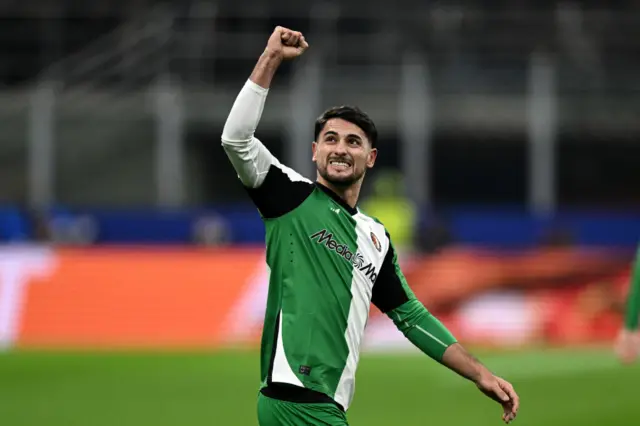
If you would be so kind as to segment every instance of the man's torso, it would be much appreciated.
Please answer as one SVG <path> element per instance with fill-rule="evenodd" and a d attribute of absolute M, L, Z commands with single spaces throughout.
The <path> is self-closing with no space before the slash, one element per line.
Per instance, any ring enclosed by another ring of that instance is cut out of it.
<path fill-rule="evenodd" d="M 371 218 L 344 205 L 322 186 L 310 183 L 310 193 L 298 207 L 280 217 L 266 220 L 267 262 L 270 270 L 269 291 L 263 334 L 261 364 L 262 378 L 265 383 L 285 383 L 317 391 L 327 395 L 346 408 L 352 399 L 360 346 L 369 313 L 373 287 L 389 246 L 384 227 Z"/>

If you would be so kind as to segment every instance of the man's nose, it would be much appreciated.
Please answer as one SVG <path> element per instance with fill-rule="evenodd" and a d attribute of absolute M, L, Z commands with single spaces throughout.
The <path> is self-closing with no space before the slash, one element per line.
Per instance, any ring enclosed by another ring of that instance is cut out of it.
<path fill-rule="evenodd" d="M 341 141 L 335 145 L 335 153 L 338 154 L 345 154 L 347 153 L 347 149 L 346 142 L 342 141 Z"/>

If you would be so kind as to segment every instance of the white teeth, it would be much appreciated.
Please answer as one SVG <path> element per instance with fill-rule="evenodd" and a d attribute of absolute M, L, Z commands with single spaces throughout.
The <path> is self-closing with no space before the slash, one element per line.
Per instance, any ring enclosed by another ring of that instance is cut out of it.
<path fill-rule="evenodd" d="M 348 167 L 349 165 L 348 163 L 336 161 L 331 161 L 330 164 L 340 166 Z"/>

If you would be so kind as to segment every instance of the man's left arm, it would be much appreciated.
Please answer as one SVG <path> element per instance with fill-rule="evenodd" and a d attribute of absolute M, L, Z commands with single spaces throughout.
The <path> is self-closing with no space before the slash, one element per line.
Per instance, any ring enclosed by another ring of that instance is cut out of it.
<path fill-rule="evenodd" d="M 620 360 L 625 363 L 631 363 L 635 361 L 640 353 L 640 332 L 638 328 L 640 305 L 640 246 L 639 244 L 632 266 L 632 271 L 630 279 L 630 285 L 626 301 L 624 322 L 623 326 L 618 335 L 615 349 Z"/>
<path fill-rule="evenodd" d="M 399 265 L 396 251 L 391 243 L 373 288 L 372 303 L 390 318 L 407 339 L 424 353 L 433 359 L 474 383 L 485 394 L 500 403 L 504 407 L 503 420 L 507 423 L 514 419 L 519 405 L 519 400 L 511 384 L 493 374 L 479 361 L 464 348 L 442 322 L 431 313 L 426 308 L 416 297 L 408 285 Z"/>
<path fill-rule="evenodd" d="M 625 314 L 625 329 L 631 332 L 637 332 L 638 330 L 639 315 L 640 309 L 640 246 L 639 244 L 632 266 L 632 272 L 630 282 L 629 292 L 627 298 Z"/>

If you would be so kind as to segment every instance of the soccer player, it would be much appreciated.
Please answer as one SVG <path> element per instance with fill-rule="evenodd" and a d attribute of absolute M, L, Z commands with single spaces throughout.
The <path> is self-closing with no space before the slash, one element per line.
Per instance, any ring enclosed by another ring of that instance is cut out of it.
<path fill-rule="evenodd" d="M 309 46 L 301 33 L 278 26 L 268 40 L 266 48 L 233 104 L 222 133 L 222 144 L 242 183 L 263 219 L 266 230 L 267 263 L 270 270 L 269 287 L 261 346 L 261 384 L 257 403 L 259 424 L 263 426 L 288 425 L 347 425 L 346 413 L 352 401 L 360 348 L 371 302 L 387 315 L 410 341 L 427 355 L 474 383 L 481 391 L 501 404 L 503 408 L 502 419 L 508 423 L 515 418 L 519 405 L 519 398 L 511 384 L 491 372 L 461 346 L 447 329 L 418 301 L 408 285 L 398 264 L 396 252 L 383 224 L 361 212 L 356 205 L 366 170 L 375 165 L 377 130 L 371 119 L 357 108 L 345 106 L 328 109 L 315 123 L 315 140 L 311 145 L 313 161 L 317 164 L 317 179 L 314 183 L 280 162 L 254 135 L 262 113 L 273 77 L 282 61 L 299 57 Z"/>
<path fill-rule="evenodd" d="M 632 268 L 632 272 L 629 292 L 627 298 L 625 319 L 623 328 L 620 332 L 616 344 L 616 351 L 619 358 L 623 363 L 631 363 L 635 361 L 640 351 L 640 332 L 638 328 L 640 305 L 640 246 L 639 246 Z"/>

